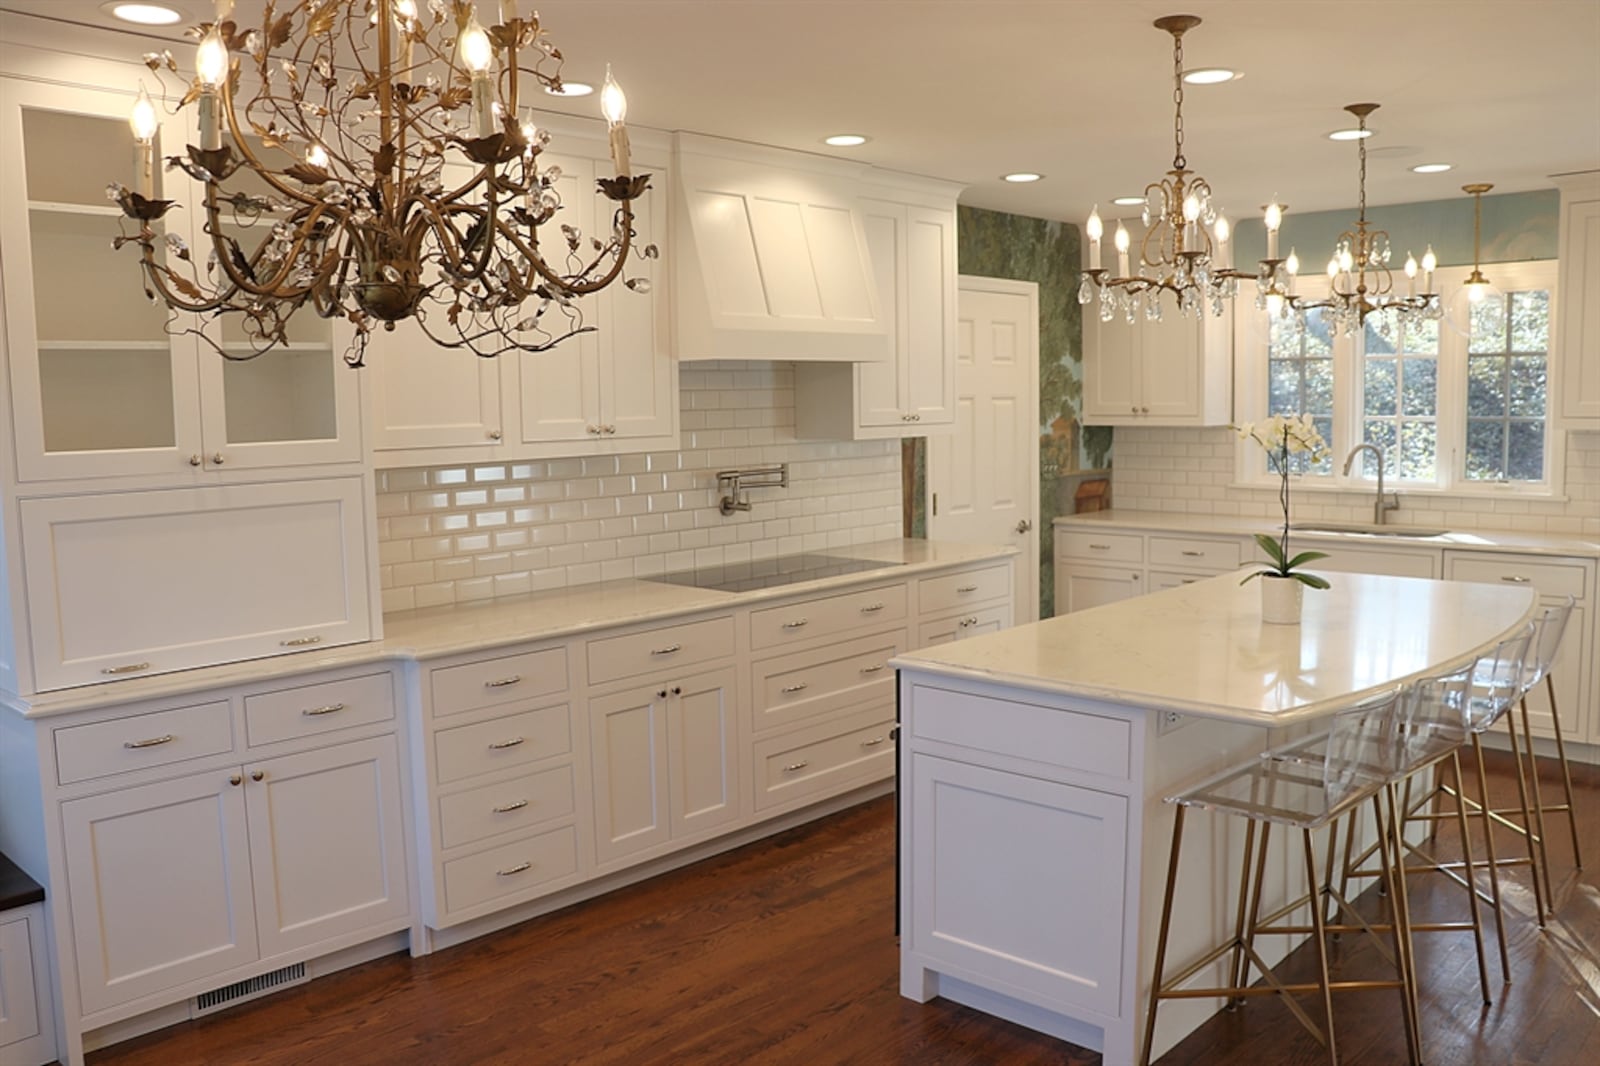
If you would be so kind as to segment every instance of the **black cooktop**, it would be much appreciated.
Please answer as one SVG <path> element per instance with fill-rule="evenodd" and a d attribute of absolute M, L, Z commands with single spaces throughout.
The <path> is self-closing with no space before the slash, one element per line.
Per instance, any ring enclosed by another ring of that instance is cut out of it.
<path fill-rule="evenodd" d="M 653 576 L 647 580 L 711 590 L 737 592 L 778 586 L 859 572 L 892 568 L 903 564 L 880 561 L 856 559 L 817 553 L 802 553 L 736 564 L 729 564 Z"/>

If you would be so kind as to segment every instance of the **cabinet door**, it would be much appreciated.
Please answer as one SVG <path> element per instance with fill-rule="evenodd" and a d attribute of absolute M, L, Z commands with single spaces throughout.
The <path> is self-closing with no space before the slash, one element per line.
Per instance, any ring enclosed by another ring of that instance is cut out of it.
<path fill-rule="evenodd" d="M 666 205 L 665 176 L 665 167 L 659 168 L 650 188 L 633 203 L 637 246 L 629 255 L 624 277 L 641 281 L 644 292 L 628 288 L 620 279 L 591 299 L 599 314 L 599 380 L 601 425 L 604 439 L 638 441 L 652 438 L 675 450 L 678 426 L 677 364 L 671 357 L 665 327 L 666 295 L 661 287 L 666 273 L 660 258 L 644 258 L 641 247 L 665 238 Z M 596 236 L 609 227 L 611 202 L 596 199 Z"/>
<path fill-rule="evenodd" d="M 353 933 L 376 932 L 385 924 L 397 929 L 407 924 L 408 897 L 396 741 L 390 735 L 247 765 L 244 784 L 260 952 L 267 958 Z"/>
<path fill-rule="evenodd" d="M 738 817 L 737 762 L 735 756 L 735 670 L 731 667 L 674 682 L 669 688 L 667 727 L 669 756 L 670 816 L 673 838 L 701 835 Z"/>
<path fill-rule="evenodd" d="M 906 415 L 910 413 L 906 387 L 905 344 L 906 294 L 906 238 L 907 212 L 903 205 L 865 199 L 862 210 L 863 224 L 890 350 L 894 359 L 856 366 L 857 416 L 859 426 L 904 428 Z"/>
<path fill-rule="evenodd" d="M 667 685 L 653 685 L 590 701 L 590 717 L 596 845 L 597 859 L 602 864 L 662 843 L 670 838 L 667 757 Z"/>
<path fill-rule="evenodd" d="M 1084 306 L 1083 415 L 1086 424 L 1124 424 L 1139 418 L 1138 324 L 1129 324 L 1119 314 L 1108 322 L 1100 321 L 1097 302 Z"/>
<path fill-rule="evenodd" d="M 243 788 L 229 783 L 237 769 L 215 771 L 66 802 L 60 805 L 75 953 L 83 1013 L 88 1014 L 237 967 L 258 958 Z"/>
<path fill-rule="evenodd" d="M 1142 321 L 1135 327 L 1139 334 L 1139 405 L 1141 417 L 1171 421 L 1197 419 L 1200 415 L 1201 394 L 1200 390 L 1201 344 L 1204 321 L 1181 315 L 1169 299 L 1163 297 L 1164 318 L 1159 321 Z"/>
<path fill-rule="evenodd" d="M 435 344 L 413 320 L 398 323 L 392 333 L 377 331 L 369 345 L 366 368 L 358 373 L 366 375 L 369 398 L 369 427 L 378 467 L 389 466 L 385 453 L 421 449 L 440 449 L 439 462 L 449 462 L 463 448 L 491 449 L 504 435 L 501 407 L 501 361 L 481 358 L 466 350 L 445 348 Z"/>
<path fill-rule="evenodd" d="M 913 206 L 907 209 L 905 272 L 906 303 L 901 334 L 900 359 L 906 404 L 918 428 L 955 424 L 955 358 L 957 299 L 955 248 L 955 213 Z"/>
<path fill-rule="evenodd" d="M 1600 426 L 1600 198 L 1575 200 L 1564 205 L 1560 255 L 1561 297 L 1558 313 L 1560 326 L 1560 387 L 1562 417 L 1589 427 Z"/>
<path fill-rule="evenodd" d="M 917 647 L 927 647 L 996 632 L 1010 626 L 1012 618 L 1010 604 L 1001 604 L 977 609 L 970 612 L 923 622 L 919 625 Z"/>
<path fill-rule="evenodd" d="M 131 95 L 0 79 L 0 233 L 4 239 L 5 340 L 10 371 L 19 476 L 24 480 L 143 474 L 192 475 L 191 458 L 199 459 L 201 444 L 196 375 L 198 340 L 166 333 L 166 310 L 146 300 L 136 244 L 113 251 L 112 238 L 138 230 L 105 195 L 108 180 L 137 190 L 135 147 L 127 126 Z M 192 182 L 156 164 L 153 189 L 155 196 L 196 203 Z M 158 102 L 157 113 L 163 117 L 154 152 L 157 158 L 180 151 L 185 139 L 182 119 L 168 117 Z M 189 240 L 190 211 L 177 211 L 151 225 L 158 232 Z M 167 245 L 160 243 L 157 254 L 165 261 Z"/>
<path fill-rule="evenodd" d="M 1068 613 L 1120 601 L 1144 593 L 1143 576 L 1139 571 L 1096 567 L 1058 561 L 1056 568 L 1056 604 L 1059 612 Z"/>

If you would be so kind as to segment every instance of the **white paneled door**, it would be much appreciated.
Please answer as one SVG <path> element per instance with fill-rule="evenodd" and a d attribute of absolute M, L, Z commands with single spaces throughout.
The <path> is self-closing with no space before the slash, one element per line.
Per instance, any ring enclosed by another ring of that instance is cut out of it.
<path fill-rule="evenodd" d="M 1015 545 L 1020 553 L 1015 566 L 1015 624 L 1038 619 L 1038 434 L 1038 295 L 1036 283 L 967 276 L 959 278 L 956 372 L 956 427 L 954 435 L 928 438 L 928 534 L 931 539 L 970 543 Z"/>

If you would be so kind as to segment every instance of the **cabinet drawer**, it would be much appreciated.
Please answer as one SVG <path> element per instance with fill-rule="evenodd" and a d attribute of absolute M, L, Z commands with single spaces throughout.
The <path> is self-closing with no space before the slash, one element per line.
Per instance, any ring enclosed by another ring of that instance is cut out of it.
<path fill-rule="evenodd" d="M 525 829 L 555 818 L 571 815 L 575 808 L 573 769 L 568 765 L 519 776 L 511 780 L 486 785 L 441 797 L 439 801 L 441 846 L 445 850 L 511 831 Z"/>
<path fill-rule="evenodd" d="M 662 627 L 626 635 L 589 641 L 587 647 L 589 683 L 597 685 L 654 670 L 675 671 L 678 667 L 733 655 L 735 651 L 734 623 L 731 615 L 703 621 Z"/>
<path fill-rule="evenodd" d="M 431 670 L 430 677 L 433 715 L 439 717 L 517 701 L 522 701 L 564 691 L 568 686 L 568 663 L 566 647 L 555 647 Z"/>
<path fill-rule="evenodd" d="M 916 647 L 928 647 L 956 640 L 1000 631 L 1011 626 L 1011 606 L 1006 604 L 977 609 L 969 614 L 955 615 L 923 622 L 918 626 Z"/>
<path fill-rule="evenodd" d="M 445 909 L 449 912 L 460 912 L 503 897 L 524 894 L 541 885 L 574 875 L 577 870 L 577 836 L 575 827 L 566 826 L 522 840 L 502 845 L 484 852 L 446 862 L 443 866 Z"/>
<path fill-rule="evenodd" d="M 1242 560 L 1241 544 L 1236 541 L 1214 540 L 1152 536 L 1149 541 L 1149 561 L 1152 566 L 1179 567 L 1210 570 L 1220 572 L 1238 568 Z"/>
<path fill-rule="evenodd" d="M 1007 563 L 980 569 L 963 571 L 920 579 L 918 587 L 918 609 L 924 615 L 958 609 L 966 605 L 1010 596 L 1012 592 L 1011 568 Z"/>
<path fill-rule="evenodd" d="M 569 706 L 564 704 L 437 732 L 435 739 L 437 782 L 441 784 L 478 774 L 529 764 L 545 758 L 568 753 L 571 749 Z"/>
<path fill-rule="evenodd" d="M 892 709 L 887 712 L 871 710 L 840 722 L 828 723 L 791 734 L 757 741 L 754 747 L 757 770 L 756 808 L 761 809 L 781 805 L 802 797 L 815 797 L 820 793 L 831 793 L 888 776 L 893 772 L 895 744 L 890 733 L 894 725 Z"/>
<path fill-rule="evenodd" d="M 1047 764 L 1123 781 L 1131 776 L 1132 724 L 1129 720 L 1024 702 L 958 692 L 919 683 L 913 688 L 909 726 L 913 737 Z"/>
<path fill-rule="evenodd" d="M 1149 579 L 1147 583 L 1147 592 L 1157 592 L 1180 587 L 1208 579 L 1201 575 L 1159 571 L 1152 570 L 1149 574 Z"/>
<path fill-rule="evenodd" d="M 1056 536 L 1056 550 L 1058 557 L 1073 558 L 1097 562 L 1139 563 L 1144 561 L 1142 538 L 1138 535 L 1058 530 Z"/>
<path fill-rule="evenodd" d="M 892 700 L 894 670 L 887 665 L 890 658 L 907 650 L 907 633 L 902 629 L 755 662 L 752 667 L 753 724 L 756 731 L 796 721 L 870 699 Z"/>
<path fill-rule="evenodd" d="M 244 701 L 247 743 L 253 746 L 391 720 L 394 716 L 393 692 L 390 675 L 386 672 L 247 696 Z"/>
<path fill-rule="evenodd" d="M 752 611 L 750 617 L 752 648 L 756 650 L 796 643 L 865 625 L 893 623 L 906 617 L 906 588 L 904 584 L 894 584 L 823 597 L 800 600 L 781 606 Z"/>
<path fill-rule="evenodd" d="M 1446 562 L 1447 579 L 1460 581 L 1530 585 L 1543 596 L 1563 597 L 1570 595 L 1582 601 L 1586 596 L 1587 570 L 1583 565 L 1570 561 L 1551 559 L 1535 560 L 1527 556 L 1480 553 L 1473 553 L 1469 556 L 1449 553 Z"/>
<path fill-rule="evenodd" d="M 230 752 L 233 747 L 232 722 L 228 701 L 218 701 L 55 730 L 54 734 L 59 784 L 64 784 Z"/>

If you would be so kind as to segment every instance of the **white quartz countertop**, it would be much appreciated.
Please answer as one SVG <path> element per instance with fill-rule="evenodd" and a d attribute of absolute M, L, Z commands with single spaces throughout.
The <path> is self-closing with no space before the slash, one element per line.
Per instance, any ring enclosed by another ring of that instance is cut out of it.
<path fill-rule="evenodd" d="M 882 562 L 884 567 L 772 587 L 736 592 L 702 589 L 643 578 L 587 584 L 476 603 L 402 612 L 385 616 L 381 640 L 44 693 L 22 699 L 0 693 L 0 706 L 33 717 L 73 712 L 233 685 L 246 684 L 310 672 L 395 660 L 423 660 L 517 644 L 575 636 L 592 631 L 718 610 L 741 608 L 780 598 L 816 594 L 837 587 L 859 586 L 960 565 L 1007 558 L 1017 552 L 1014 547 L 971 545 L 908 539 L 875 542 L 825 550 L 826 556 Z"/>
<path fill-rule="evenodd" d="M 1381 532 L 1329 532 L 1292 528 L 1291 536 L 1294 541 L 1343 542 L 1369 546 L 1402 547 L 1407 546 L 1591 557 L 1600 558 L 1600 539 L 1575 535 L 1546 534 L 1499 530 L 1465 530 L 1424 537 Z M 1205 534 L 1249 535 L 1257 533 L 1281 533 L 1281 522 L 1258 518 L 1112 509 L 1105 511 L 1059 517 L 1054 520 L 1056 529 L 1125 529 L 1130 531 Z M 1406 532 L 1409 527 L 1396 524 L 1386 528 Z"/>
<path fill-rule="evenodd" d="M 891 660 L 896 667 L 1104 701 L 1126 706 L 1268 725 L 1283 725 L 1330 713 L 1386 688 L 1471 662 L 1536 614 L 1536 594 L 1529 588 L 1343 573 L 1331 590 L 1306 590 L 1302 623 L 1294 627 L 1260 622 L 1260 589 L 1229 574 L 984 636 L 925 649 Z"/>

